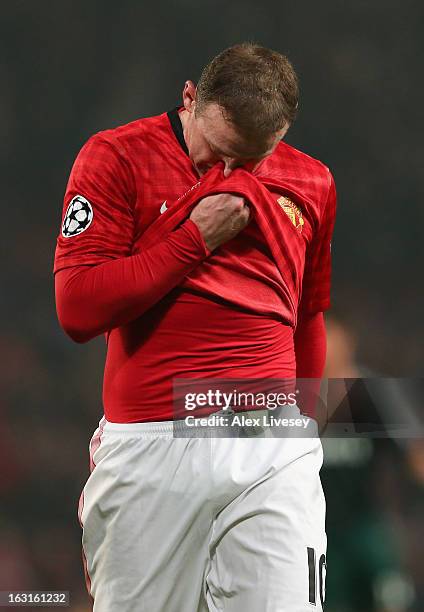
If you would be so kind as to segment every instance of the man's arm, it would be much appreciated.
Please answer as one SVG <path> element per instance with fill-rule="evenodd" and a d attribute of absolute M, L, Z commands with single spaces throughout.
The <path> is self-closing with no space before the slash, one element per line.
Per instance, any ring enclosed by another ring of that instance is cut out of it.
<path fill-rule="evenodd" d="M 325 365 L 326 353 L 326 334 L 324 316 L 323 312 L 319 312 L 311 315 L 305 314 L 299 319 L 294 337 L 296 361 L 296 368 L 297 378 L 314 378 L 319 379 L 322 377 Z"/>
<path fill-rule="evenodd" d="M 302 283 L 302 294 L 298 312 L 298 320 L 295 335 L 295 344 L 297 371 L 297 378 L 321 378 L 325 367 L 326 351 L 326 333 L 324 317 L 324 313 L 330 306 L 331 264 L 331 241 L 334 227 L 336 207 L 336 191 L 333 177 L 328 170 L 328 188 L 323 205 L 318 227 L 312 240 L 307 249 L 304 273 Z"/>
<path fill-rule="evenodd" d="M 110 261 L 94 266 L 80 265 L 60 270 L 55 274 L 55 290 L 58 319 L 65 332 L 76 342 L 85 342 L 102 333 L 131 321 L 140 316 L 183 280 L 209 254 L 198 229 L 194 222 L 187 220 L 184 224 L 164 240 L 147 250 L 135 255 Z"/>
<path fill-rule="evenodd" d="M 249 210 L 242 198 L 224 193 L 204 198 L 192 211 L 191 217 L 165 239 L 152 247 L 136 255 L 120 258 L 93 266 L 79 265 L 59 270 L 55 276 L 55 286 L 57 313 L 62 327 L 75 342 L 85 342 L 111 329 L 128 323 L 140 316 L 175 287 L 217 247 L 232 238 L 245 227 L 249 219 Z"/>
<path fill-rule="evenodd" d="M 321 379 L 324 371 L 326 356 L 326 334 L 324 316 L 323 312 L 319 312 L 311 315 L 307 314 L 303 314 L 299 319 L 294 338 L 296 362 L 296 377 L 298 381 L 298 387 L 300 391 L 299 400 L 299 405 L 303 413 L 315 418 L 318 418 L 320 402 L 318 400 L 320 395 Z"/>
<path fill-rule="evenodd" d="M 126 324 L 139 317 L 175 287 L 210 254 L 211 250 L 235 236 L 248 222 L 249 212 L 242 199 L 230 194 L 220 194 L 203 199 L 193 210 L 192 217 L 166 238 L 149 249 L 136 255 L 115 259 L 96 265 L 77 265 L 59 270 L 55 276 L 56 305 L 59 322 L 66 333 L 76 342 L 85 342 L 111 329 Z"/>
<path fill-rule="evenodd" d="M 188 220 L 174 232 L 150 248 L 136 255 L 132 254 L 134 237 L 136 233 L 134 208 L 137 196 L 133 170 L 125 151 L 118 142 L 101 133 L 89 139 L 77 156 L 70 175 L 64 200 L 62 230 L 58 238 L 55 259 L 55 288 L 58 318 L 63 328 L 76 342 L 84 342 L 106 331 L 135 319 L 173 288 L 210 253 L 197 226 Z M 90 223 L 78 231 L 74 220 L 83 207 L 91 218 Z"/>
<path fill-rule="evenodd" d="M 115 327 L 126 324 L 140 316 L 176 286 L 219 245 L 235 236 L 248 223 L 249 211 L 242 198 L 229 194 L 220 194 L 203 199 L 192 212 L 192 218 L 187 220 L 177 229 L 155 245 L 135 255 L 131 255 L 135 231 L 133 209 L 135 198 L 134 182 L 130 165 L 123 152 L 99 134 L 91 138 L 81 150 L 73 166 L 64 201 L 63 218 L 65 225 L 69 220 L 69 211 L 74 202 L 85 202 L 91 213 L 91 222 L 80 232 L 69 232 L 66 225 L 59 236 L 55 258 L 55 288 L 58 318 L 64 330 L 77 342 L 84 342 Z"/>

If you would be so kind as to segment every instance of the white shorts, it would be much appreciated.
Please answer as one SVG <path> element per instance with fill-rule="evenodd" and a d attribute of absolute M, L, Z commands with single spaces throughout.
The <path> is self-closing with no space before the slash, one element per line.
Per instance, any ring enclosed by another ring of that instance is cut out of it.
<path fill-rule="evenodd" d="M 94 612 L 307 612 L 322 610 L 326 564 L 325 505 L 319 474 L 322 463 L 322 447 L 319 437 L 299 438 L 173 438 L 172 422 L 156 423 L 114 424 L 102 419 L 90 443 L 92 470 L 81 496 L 80 519 L 83 529 L 83 545 L 89 589 L 94 601 Z"/>

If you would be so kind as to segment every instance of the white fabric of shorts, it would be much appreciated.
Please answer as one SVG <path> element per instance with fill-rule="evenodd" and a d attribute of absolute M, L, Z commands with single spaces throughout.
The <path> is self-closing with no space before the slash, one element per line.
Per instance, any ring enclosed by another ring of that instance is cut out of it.
<path fill-rule="evenodd" d="M 103 417 L 90 443 L 92 470 L 81 496 L 80 513 L 89 589 L 94 600 L 94 612 L 299 612 L 322 611 L 326 563 L 325 504 L 319 473 L 322 463 L 322 447 L 319 437 L 297 438 L 254 437 L 250 438 L 174 438 L 172 422 L 121 424 L 108 423 Z"/>

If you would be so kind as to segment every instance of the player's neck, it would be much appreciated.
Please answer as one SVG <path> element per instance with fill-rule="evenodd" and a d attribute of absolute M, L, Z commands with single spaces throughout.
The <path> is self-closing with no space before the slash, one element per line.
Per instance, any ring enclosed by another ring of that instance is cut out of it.
<path fill-rule="evenodd" d="M 187 147 L 188 139 L 189 141 L 188 135 L 188 131 L 190 127 L 189 124 L 188 120 L 189 118 L 189 114 L 187 110 L 183 108 L 182 110 L 178 112 L 178 115 L 180 119 L 182 126 L 183 137 Z"/>
<path fill-rule="evenodd" d="M 183 108 L 182 110 L 178 112 L 178 115 L 182 125 L 184 138 L 185 136 L 185 135 L 187 127 L 187 113 L 186 109 Z"/>

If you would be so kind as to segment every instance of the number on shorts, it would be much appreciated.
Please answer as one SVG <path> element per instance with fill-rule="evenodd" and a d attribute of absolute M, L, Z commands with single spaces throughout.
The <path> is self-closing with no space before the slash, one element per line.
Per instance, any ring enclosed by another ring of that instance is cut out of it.
<path fill-rule="evenodd" d="M 314 548 L 307 547 L 307 548 L 309 579 L 309 603 L 316 605 L 317 593 L 317 580 L 316 553 Z M 318 570 L 318 574 L 319 594 L 322 607 L 325 600 L 325 586 L 324 567 L 326 570 L 326 557 L 323 553 L 319 559 Z"/>

